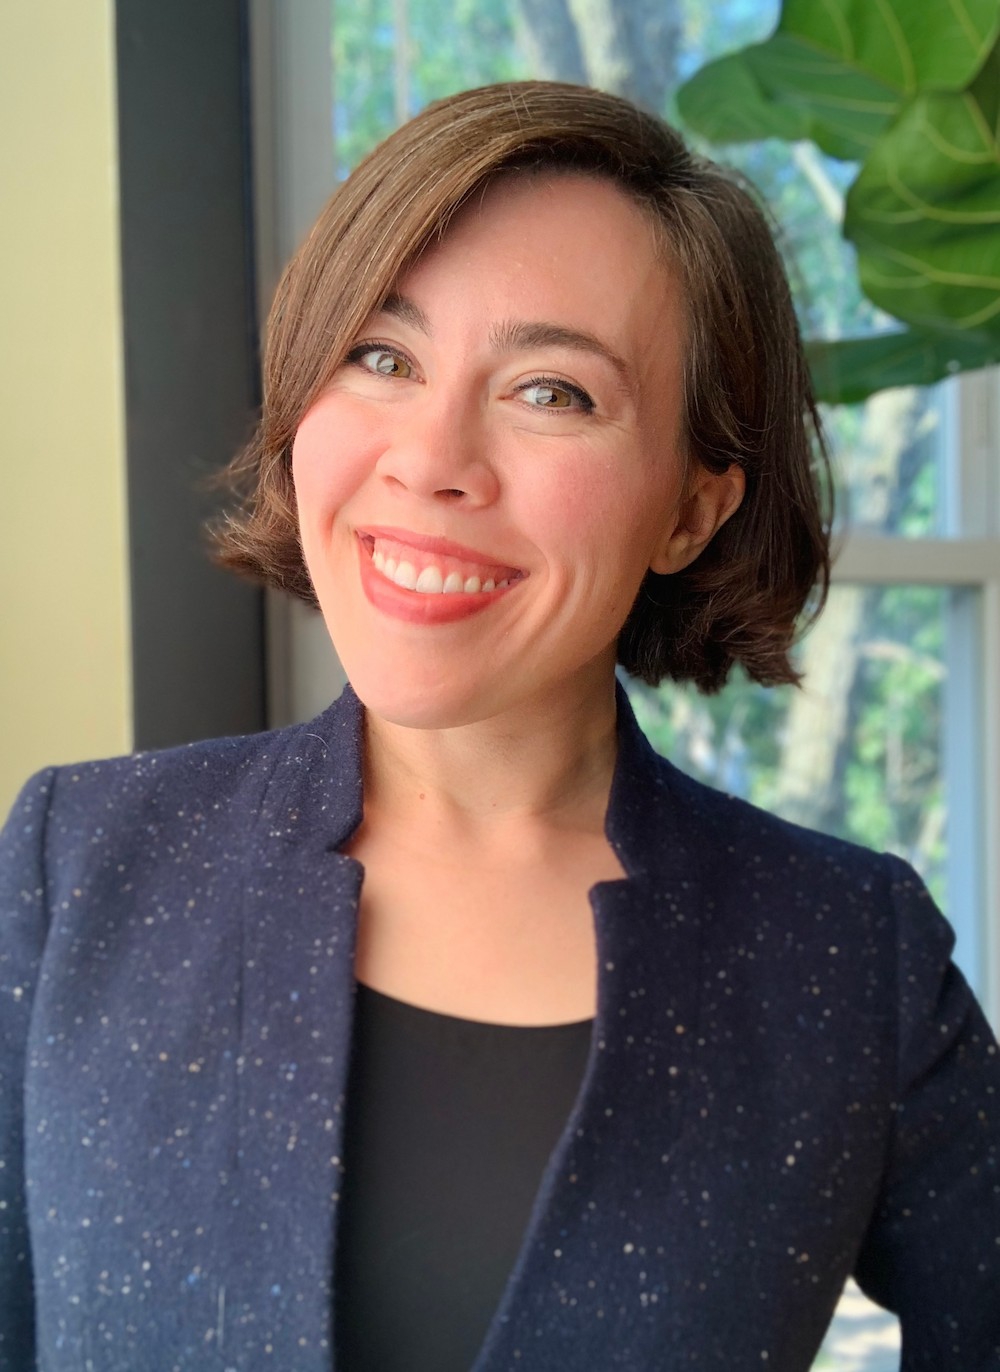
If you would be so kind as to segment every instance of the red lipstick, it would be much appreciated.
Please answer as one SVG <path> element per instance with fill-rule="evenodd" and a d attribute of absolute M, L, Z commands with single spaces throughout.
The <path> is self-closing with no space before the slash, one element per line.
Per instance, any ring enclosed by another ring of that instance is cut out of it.
<path fill-rule="evenodd" d="M 519 569 L 501 564 L 479 552 L 449 540 L 396 529 L 368 527 L 357 531 L 360 578 L 365 595 L 375 608 L 393 618 L 411 623 L 432 625 L 456 622 L 484 611 L 513 589 L 524 577 Z M 380 538 L 412 548 L 415 554 L 423 553 L 422 563 L 430 560 L 427 555 L 466 562 L 478 568 L 489 568 L 494 579 L 507 580 L 509 584 L 490 591 L 431 593 L 420 592 L 398 585 L 376 567 L 372 559 L 375 541 Z"/>

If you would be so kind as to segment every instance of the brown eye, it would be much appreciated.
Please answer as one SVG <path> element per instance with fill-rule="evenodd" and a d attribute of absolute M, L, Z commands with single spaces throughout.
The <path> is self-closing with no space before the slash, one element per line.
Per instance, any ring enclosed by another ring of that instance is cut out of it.
<path fill-rule="evenodd" d="M 526 388 L 522 393 L 527 403 L 542 408 L 552 409 L 569 408 L 574 404 L 574 398 L 569 392 L 562 388 L 546 384 L 536 384 Z"/>
<path fill-rule="evenodd" d="M 369 343 L 359 345 L 351 350 L 344 362 L 349 365 L 358 365 L 369 371 L 382 376 L 406 379 L 413 375 L 413 368 L 409 361 L 401 354 L 389 347 Z"/>
<path fill-rule="evenodd" d="M 570 383 L 541 378 L 536 378 L 520 388 L 520 397 L 525 403 L 534 408 L 549 410 L 574 410 L 589 414 L 594 408 L 594 402 L 586 392 Z"/>
<path fill-rule="evenodd" d="M 360 360 L 372 370 L 381 375 L 406 378 L 410 376 L 412 370 L 408 362 L 398 354 L 382 349 L 371 349 Z"/>

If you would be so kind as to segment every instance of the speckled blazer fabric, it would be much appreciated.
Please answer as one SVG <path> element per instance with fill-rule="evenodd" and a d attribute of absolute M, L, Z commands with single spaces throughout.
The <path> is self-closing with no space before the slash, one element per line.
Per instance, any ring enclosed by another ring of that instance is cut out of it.
<path fill-rule="evenodd" d="M 949 959 L 951 933 L 906 865 L 797 828 L 692 782 L 651 751 L 620 694 L 620 747 L 606 827 L 628 877 L 592 891 L 600 960 L 599 1004 L 588 1068 L 572 1113 L 547 1168 L 517 1262 L 474 1372 L 670 1372 L 674 1369 L 807 1372 L 847 1274 L 902 1317 L 904 1372 L 982 1372 L 1000 1367 L 1000 1060 L 988 1026 Z M 353 997 L 354 924 L 362 869 L 337 851 L 361 816 L 361 708 L 350 690 L 315 722 L 272 733 L 46 772 L 28 784 L 3 834 L 0 858 L 0 1367 L 6 1372 L 327 1372 L 334 1364 L 334 1255 Z"/>

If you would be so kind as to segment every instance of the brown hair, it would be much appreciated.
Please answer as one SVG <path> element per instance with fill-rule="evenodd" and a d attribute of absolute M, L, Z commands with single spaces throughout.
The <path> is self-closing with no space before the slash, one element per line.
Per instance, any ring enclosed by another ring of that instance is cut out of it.
<path fill-rule="evenodd" d="M 470 90 L 433 104 L 379 145 L 335 192 L 281 279 L 267 326 L 262 417 L 252 439 L 224 473 L 240 502 L 212 531 L 218 562 L 316 604 L 299 541 L 290 456 L 295 431 L 364 326 L 423 248 L 444 232 L 455 210 L 498 174 L 527 169 L 566 169 L 606 178 L 637 202 L 651 218 L 682 276 L 690 330 L 685 382 L 687 443 L 690 456 L 716 473 L 737 462 L 747 476 L 744 502 L 692 565 L 668 577 L 649 572 L 620 635 L 617 658 L 627 670 L 654 684 L 664 677 L 693 681 L 705 692 L 719 689 L 735 662 L 764 685 L 798 680 L 787 654 L 810 593 L 818 611 L 827 589 L 830 486 L 825 451 L 785 274 L 764 213 L 734 175 L 690 153 L 675 130 L 620 98 L 589 88 L 546 82 L 517 82 Z"/>

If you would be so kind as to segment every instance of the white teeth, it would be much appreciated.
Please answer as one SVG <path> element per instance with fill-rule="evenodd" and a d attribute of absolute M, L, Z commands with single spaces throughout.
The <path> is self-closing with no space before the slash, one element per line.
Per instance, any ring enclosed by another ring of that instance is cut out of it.
<path fill-rule="evenodd" d="M 416 580 L 414 589 L 422 593 L 439 594 L 443 591 L 444 581 L 440 571 L 436 566 L 430 565 L 422 570 Z"/>
<path fill-rule="evenodd" d="M 384 576 L 402 588 L 424 594 L 488 593 L 498 589 L 504 589 L 512 584 L 510 577 L 497 581 L 491 577 L 483 581 L 479 575 L 464 577 L 461 572 L 453 570 L 445 574 L 441 568 L 432 563 L 422 567 L 419 571 L 414 563 L 387 555 L 381 548 L 374 547 L 371 554 L 373 566 Z"/>

